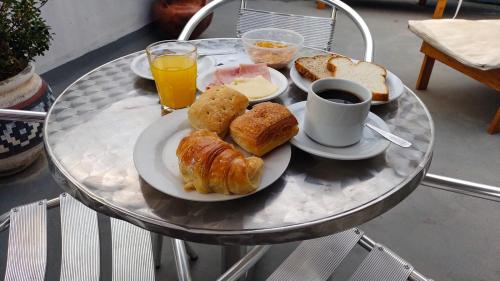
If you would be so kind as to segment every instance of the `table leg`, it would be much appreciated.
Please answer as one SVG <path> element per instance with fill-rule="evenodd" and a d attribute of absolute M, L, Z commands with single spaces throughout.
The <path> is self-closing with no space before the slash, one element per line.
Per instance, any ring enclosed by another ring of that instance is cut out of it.
<path fill-rule="evenodd" d="M 172 246 L 174 254 L 174 258 L 176 266 L 179 281 L 190 281 L 192 280 L 190 275 L 189 266 L 189 260 L 184 241 L 177 239 L 172 239 Z"/>
<path fill-rule="evenodd" d="M 161 259 L 163 240 L 163 236 L 159 234 L 152 232 L 151 231 L 152 242 L 153 252 L 153 256 L 154 264 L 156 268 L 159 268 L 161 264 Z"/>

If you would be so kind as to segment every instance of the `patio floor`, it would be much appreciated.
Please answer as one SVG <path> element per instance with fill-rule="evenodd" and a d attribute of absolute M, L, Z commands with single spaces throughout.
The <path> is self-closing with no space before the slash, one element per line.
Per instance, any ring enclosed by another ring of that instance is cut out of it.
<path fill-rule="evenodd" d="M 500 203 L 421 186 L 400 204 L 385 214 L 360 227 L 375 240 L 388 246 L 415 266 L 417 270 L 436 280 L 500 280 Z M 436 62 L 428 90 L 416 92 L 429 109 L 434 119 L 436 130 L 434 157 L 430 172 L 437 174 L 500 186 L 500 134 L 488 135 L 485 128 L 500 104 L 500 94 L 446 66 Z M 435 2 L 430 2 L 424 7 L 418 6 L 415 1 L 358 1 L 346 2 L 357 10 L 366 21 L 375 40 L 375 62 L 385 66 L 401 78 L 404 83 L 413 90 L 423 56 L 419 51 L 421 41 L 407 29 L 407 20 L 412 19 L 426 19 L 431 17 Z M 148 44 L 162 38 L 150 27 L 146 27 L 119 40 L 42 75 L 59 94 L 66 86 L 91 69 L 112 59 L 143 48 Z M 0 179 L 0 214 L 15 206 L 44 198 L 56 197 L 61 192 L 52 179 L 46 165 L 46 159 L 38 159 L 34 166 L 14 177 Z M 337 52 L 358 58 L 362 56 L 363 46 L 360 34 L 346 16 L 340 14 L 337 20 L 335 48 Z M 212 256 L 220 251 L 218 247 L 195 244 L 194 248 L 200 253 L 200 259 L 192 265 L 193 280 L 214 280 L 219 273 L 220 263 Z M 209 29 L 204 33 L 202 37 L 234 37 L 236 16 L 239 1 L 234 1 L 218 10 Z M 290 13 L 328 15 L 328 10 L 316 10 L 312 1 L 260 1 L 250 1 L 259 8 Z M 274 246 L 256 267 L 254 280 L 264 280 L 292 249 L 295 243 Z M 465 2 L 458 18 L 477 19 L 500 18 L 500 6 Z M 165 250 L 163 265 L 158 273 L 162 280 L 174 280 L 176 275 L 170 250 Z M 4 273 L 8 233 L 0 233 L 0 277 Z M 49 264 L 46 280 L 59 280 L 58 264 Z M 49 257 L 59 258 L 60 252 L 56 242 L 50 243 Z M 444 17 L 450 17 L 457 3 L 450 3 Z M 49 226 L 59 226 L 57 216 L 50 216 Z M 103 280 L 109 280 L 110 272 L 104 272 Z M 341 274 L 333 280 L 345 280 Z M 170 243 L 164 242 L 165 249 L 170 248 Z"/>

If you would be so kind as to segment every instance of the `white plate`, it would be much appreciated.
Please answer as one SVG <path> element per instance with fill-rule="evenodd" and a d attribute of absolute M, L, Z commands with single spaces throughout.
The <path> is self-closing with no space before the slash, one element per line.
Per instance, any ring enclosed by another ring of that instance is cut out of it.
<path fill-rule="evenodd" d="M 341 160 L 357 160 L 371 158 L 385 151 L 391 143 L 368 128 L 364 127 L 362 139 L 357 143 L 353 145 L 345 147 L 331 147 L 320 144 L 314 141 L 305 134 L 303 127 L 306 101 L 302 101 L 288 106 L 289 110 L 295 115 L 299 123 L 299 132 L 290 142 L 298 148 L 314 155 L 326 158 Z M 390 131 L 386 123 L 378 116 L 370 112 L 366 122 L 374 125 L 386 131 Z"/>
<path fill-rule="evenodd" d="M 259 186 L 253 193 L 242 195 L 227 195 L 214 193 L 208 194 L 202 194 L 195 191 L 185 191 L 183 187 L 183 180 L 180 174 L 178 164 L 178 159 L 176 155 L 176 150 L 179 143 L 182 138 L 192 131 L 189 123 L 187 119 L 187 109 L 180 109 L 157 120 L 142 132 L 135 145 L 133 156 L 135 166 L 139 174 L 146 182 L 159 191 L 178 198 L 194 201 L 213 202 L 230 200 L 244 197 L 259 191 L 267 187 L 280 178 L 286 169 L 290 161 L 291 155 L 291 147 L 288 143 L 274 150 L 263 157 L 264 165 L 262 178 Z"/>
<path fill-rule="evenodd" d="M 271 78 L 271 82 L 277 86 L 278 88 L 276 92 L 268 96 L 250 101 L 252 104 L 270 100 L 275 98 L 284 93 L 288 86 L 288 81 L 286 77 L 282 73 L 272 68 L 268 67 L 270 74 Z M 208 85 L 214 81 L 214 74 L 216 69 L 215 68 L 210 71 L 204 73 L 199 76 L 197 82 L 197 87 L 200 92 L 204 92 Z M 227 67 L 226 65 L 223 67 Z"/>
<path fill-rule="evenodd" d="M 404 85 L 398 77 L 388 70 L 387 71 L 386 84 L 389 90 L 389 101 L 372 101 L 372 105 L 376 105 L 385 104 L 390 102 L 400 97 L 404 92 Z M 308 79 L 303 77 L 299 74 L 295 68 L 293 63 L 290 70 L 290 77 L 296 86 L 302 90 L 307 93 L 312 82 L 312 81 Z M 357 62 L 356 59 L 352 61 Z"/>
<path fill-rule="evenodd" d="M 134 58 L 130 65 L 132 71 L 137 75 L 145 79 L 154 80 L 150 68 L 150 67 L 146 52 Z M 198 58 L 197 63 L 198 75 L 211 69 L 215 66 L 215 60 L 212 58 L 207 56 L 203 56 Z"/>

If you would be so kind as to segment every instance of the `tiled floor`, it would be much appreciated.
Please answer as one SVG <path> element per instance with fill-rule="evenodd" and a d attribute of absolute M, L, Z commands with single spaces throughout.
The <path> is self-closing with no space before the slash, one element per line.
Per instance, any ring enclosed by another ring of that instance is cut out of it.
<path fill-rule="evenodd" d="M 361 227 L 374 239 L 390 247 L 413 264 L 417 269 L 436 280 L 500 280 L 499 262 L 500 258 L 500 203 L 456 194 L 421 186 L 398 206 Z M 428 89 L 417 93 L 428 107 L 435 121 L 436 135 L 434 159 L 431 168 L 432 173 L 455 177 L 500 186 L 500 135 L 486 135 L 485 128 L 500 104 L 500 94 L 437 62 Z M 407 30 L 407 20 L 430 18 L 434 7 L 433 1 L 424 7 L 418 6 L 415 1 L 356 1 L 349 2 L 367 21 L 375 40 L 375 62 L 386 66 L 400 77 L 410 88 L 414 87 L 422 57 L 419 52 L 420 40 Z M 42 75 L 58 93 L 81 75 L 111 59 L 143 48 L 149 43 L 162 38 L 148 27 Z M 34 166 L 23 172 L 21 176 L 0 179 L 0 212 L 8 211 L 11 207 L 42 198 L 56 197 L 61 191 L 54 183 L 47 168 L 45 159 L 40 159 Z M 339 14 L 335 42 L 337 52 L 360 58 L 362 54 L 362 40 L 354 25 L 343 15 Z M 218 247 L 196 244 L 195 249 L 200 253 L 200 259 L 192 266 L 194 280 L 213 280 L 219 273 L 220 263 L 212 257 L 220 251 Z M 219 9 L 211 26 L 202 36 L 206 37 L 233 37 L 238 0 Z M 328 11 L 314 9 L 313 1 L 277 1 L 251 1 L 251 5 L 264 9 L 294 13 L 327 15 Z M 263 280 L 293 248 L 293 243 L 274 246 L 256 268 L 254 280 Z M 459 17 L 473 19 L 500 18 L 500 7 L 466 2 Z M 158 273 L 162 280 L 175 280 L 175 273 L 169 244 L 166 240 L 163 265 Z M 0 276 L 4 275 L 7 232 L 0 233 Z M 57 264 L 50 264 L 46 280 L 57 280 L 59 275 Z M 57 259 L 59 248 L 55 242 L 48 253 Z M 58 224 L 57 216 L 51 216 L 50 223 L 55 229 Z M 450 2 L 446 15 L 449 17 L 456 4 Z M 343 276 L 337 276 L 334 280 L 342 280 Z"/>

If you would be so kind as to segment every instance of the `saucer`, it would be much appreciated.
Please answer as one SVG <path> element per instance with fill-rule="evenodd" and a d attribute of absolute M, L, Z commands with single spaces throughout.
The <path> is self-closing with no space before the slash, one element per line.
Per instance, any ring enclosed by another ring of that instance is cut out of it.
<path fill-rule="evenodd" d="M 336 147 L 326 146 L 316 142 L 307 136 L 303 128 L 305 113 L 305 109 L 306 101 L 302 101 L 288 106 L 288 109 L 292 112 L 299 122 L 299 132 L 295 137 L 290 140 L 292 144 L 302 150 L 314 155 L 330 159 L 345 160 L 358 160 L 370 158 L 382 153 L 387 149 L 390 144 L 391 143 L 377 133 L 366 127 L 363 130 L 363 135 L 361 139 L 358 143 L 344 147 Z M 366 122 L 378 127 L 383 130 L 390 131 L 386 123 L 379 117 L 373 113 L 369 112 Z"/>

